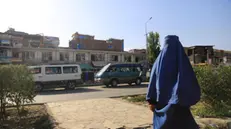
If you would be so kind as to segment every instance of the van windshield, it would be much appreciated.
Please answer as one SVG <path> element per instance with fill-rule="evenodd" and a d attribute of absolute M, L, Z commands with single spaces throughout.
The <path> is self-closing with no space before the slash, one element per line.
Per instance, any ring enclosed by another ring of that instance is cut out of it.
<path fill-rule="evenodd" d="M 111 64 L 108 64 L 105 66 L 98 72 L 97 73 L 96 75 L 98 76 L 102 75 L 102 73 L 106 71 L 110 65 Z"/>

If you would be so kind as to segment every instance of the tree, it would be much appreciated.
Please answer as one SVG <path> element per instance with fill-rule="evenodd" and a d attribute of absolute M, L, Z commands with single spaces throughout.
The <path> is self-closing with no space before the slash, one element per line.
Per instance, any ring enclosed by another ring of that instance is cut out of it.
<path fill-rule="evenodd" d="M 147 38 L 148 46 L 148 59 L 149 63 L 153 64 L 154 62 L 158 56 L 160 52 L 160 47 L 159 34 L 158 32 L 152 33 L 154 32 L 150 32 Z"/>
<path fill-rule="evenodd" d="M 18 112 L 19 117 L 20 117 L 20 113 L 24 110 L 23 109 L 24 104 L 32 103 L 36 94 L 35 94 L 33 77 L 27 66 L 23 65 L 0 65 L 0 112 L 0 122 L 6 118 L 6 114 L 5 110 L 7 105 L 14 105 L 16 108 Z"/>

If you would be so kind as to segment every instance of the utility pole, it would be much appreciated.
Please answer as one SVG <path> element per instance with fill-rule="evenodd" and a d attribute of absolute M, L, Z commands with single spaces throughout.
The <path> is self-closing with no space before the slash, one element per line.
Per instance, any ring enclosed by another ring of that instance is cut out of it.
<path fill-rule="evenodd" d="M 148 61 L 148 35 L 147 28 L 147 24 L 152 18 L 151 16 L 145 23 L 145 29 L 146 43 L 146 54 L 147 66 L 149 64 Z"/>

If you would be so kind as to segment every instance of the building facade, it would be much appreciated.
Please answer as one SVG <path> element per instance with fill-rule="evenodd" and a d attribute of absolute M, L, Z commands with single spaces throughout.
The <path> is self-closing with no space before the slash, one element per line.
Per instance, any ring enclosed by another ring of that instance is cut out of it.
<path fill-rule="evenodd" d="M 89 35 L 80 34 L 77 32 L 72 35 L 72 39 L 73 40 L 69 41 L 69 47 L 73 49 L 84 50 L 95 50 L 108 51 L 112 51 L 123 52 L 124 50 L 124 40 L 117 39 L 111 38 L 107 40 L 98 40 L 94 38 L 96 37 Z"/>
<path fill-rule="evenodd" d="M 77 63 L 81 64 L 82 63 L 87 63 L 91 64 L 91 63 L 95 66 L 103 66 L 107 64 L 108 63 L 131 62 L 139 62 L 143 61 L 144 58 L 145 60 L 145 55 L 138 54 L 125 52 L 106 51 L 86 50 L 78 50 L 67 48 L 35 48 L 24 47 L 20 48 L 11 48 L 12 52 L 12 58 L 11 63 L 16 63 L 32 65 L 43 64 L 64 63 Z M 9 55 L 11 54 L 9 50 Z M 16 60 L 18 61 L 13 61 Z"/>
<path fill-rule="evenodd" d="M 22 48 L 29 48 L 27 49 L 36 48 L 58 48 L 59 42 L 59 37 L 45 36 L 38 34 L 34 34 L 36 35 L 25 33 L 26 32 L 14 31 L 16 30 L 12 28 L 8 28 L 10 29 L 3 33 L 0 32 L 0 63 L 7 63 L 18 62 L 22 62 L 22 59 L 20 58 L 32 58 L 34 57 L 33 53 L 25 53 L 21 52 Z"/>
<path fill-rule="evenodd" d="M 1 39 L 1 35 L 6 35 L 11 36 L 6 40 L 9 40 L 10 46 L 17 47 L 17 48 L 24 47 L 42 48 L 57 48 L 59 45 L 59 38 L 57 37 L 49 36 L 45 36 L 42 34 L 29 34 L 24 32 L 18 31 L 14 31 L 16 30 L 12 28 L 8 28 L 10 29 L 3 33 L 0 33 L 0 37 Z"/>

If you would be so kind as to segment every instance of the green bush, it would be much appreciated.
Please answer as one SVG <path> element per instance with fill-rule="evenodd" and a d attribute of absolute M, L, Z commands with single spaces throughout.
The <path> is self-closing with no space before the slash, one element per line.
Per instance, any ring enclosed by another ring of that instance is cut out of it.
<path fill-rule="evenodd" d="M 198 81 L 200 85 L 202 94 L 201 97 L 201 101 L 194 108 L 193 106 L 193 111 L 196 115 L 203 116 L 231 116 L 231 67 L 223 66 L 217 67 L 205 66 L 203 67 L 196 67 L 194 68 Z"/>
<path fill-rule="evenodd" d="M 22 65 L 1 65 L 0 68 L 0 103 L 1 107 L 0 114 L 2 114 L 2 116 L 0 116 L 1 119 L 4 119 L 5 115 L 5 106 L 8 104 L 16 106 L 19 115 L 23 108 L 23 106 L 25 103 L 29 103 L 33 102 L 35 95 L 33 77 L 32 75 L 26 66 Z"/>

